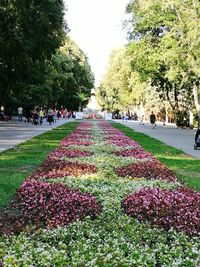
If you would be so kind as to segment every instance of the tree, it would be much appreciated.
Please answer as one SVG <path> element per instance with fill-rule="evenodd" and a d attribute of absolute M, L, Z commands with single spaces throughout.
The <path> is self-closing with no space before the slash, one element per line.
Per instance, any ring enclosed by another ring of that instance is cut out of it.
<path fill-rule="evenodd" d="M 34 0 L 3 0 L 0 5 L 0 31 L 1 35 L 0 40 L 0 67 L 0 74 L 1 78 L 0 85 L 0 96 L 1 104 L 9 108 L 15 103 L 20 101 L 21 95 L 34 85 L 36 88 L 39 83 L 37 74 L 44 67 L 45 61 L 51 59 L 52 55 L 61 44 L 62 44 L 64 36 L 64 26 L 63 19 L 64 9 L 63 2 L 58 0 L 46 0 L 42 1 Z"/>
<path fill-rule="evenodd" d="M 89 65 L 88 60 L 83 51 L 68 37 L 67 37 L 63 46 L 58 49 L 56 53 L 49 62 L 49 70 L 46 77 L 47 87 L 50 83 L 51 93 L 51 97 L 49 97 L 49 104 L 57 107 L 65 106 L 69 109 L 73 110 L 77 110 L 87 104 L 90 96 L 91 90 L 94 85 L 94 77 Z"/>
<path fill-rule="evenodd" d="M 164 97 L 170 104 L 176 113 L 184 106 L 193 105 L 192 90 L 193 86 L 193 97 L 195 97 L 196 109 L 200 108 L 198 104 L 198 92 L 197 88 L 199 81 L 199 67 L 198 63 L 199 49 L 199 40 L 195 35 L 199 26 L 199 5 L 198 1 L 190 1 L 170 0 L 166 1 L 150 0 L 139 0 L 135 1 L 131 1 L 127 7 L 127 11 L 132 14 L 132 30 L 129 37 L 134 40 L 131 46 L 138 52 L 138 57 L 134 59 L 132 64 L 136 69 L 142 78 L 150 81 L 152 85 L 156 86 L 162 98 Z M 140 47 L 140 51 L 136 48 Z"/>
<path fill-rule="evenodd" d="M 144 99 L 146 83 L 142 82 L 137 72 L 132 70 L 131 64 L 131 60 L 130 56 L 127 52 L 126 46 L 120 49 L 113 50 L 110 56 L 109 65 L 106 73 L 102 82 L 101 83 L 97 93 L 98 100 L 101 107 L 105 109 L 113 111 L 117 110 L 122 111 L 130 111 L 136 105 L 140 104 Z"/>

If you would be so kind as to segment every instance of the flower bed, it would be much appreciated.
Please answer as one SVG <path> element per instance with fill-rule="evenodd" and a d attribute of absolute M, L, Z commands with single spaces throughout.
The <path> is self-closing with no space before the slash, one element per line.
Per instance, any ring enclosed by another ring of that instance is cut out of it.
<path fill-rule="evenodd" d="M 137 147 L 138 145 L 136 142 L 127 138 L 119 140 L 108 140 L 108 144 L 113 144 L 119 147 L 126 147 L 130 146 L 133 147 Z"/>
<path fill-rule="evenodd" d="M 61 149 L 63 148 L 52 151 L 48 157 L 50 159 L 65 158 L 63 157 L 72 158 L 81 157 L 85 157 L 93 155 L 93 153 L 86 151 L 75 149 Z"/>
<path fill-rule="evenodd" d="M 126 266 L 186 266 L 195 267 L 200 266 L 200 254 L 198 234 L 199 206 L 199 193 L 185 188 L 181 188 L 173 173 L 135 142 L 127 137 L 107 123 L 88 123 L 82 122 L 71 135 L 63 140 L 57 150 L 53 151 L 39 168 L 27 178 L 18 191 L 15 204 L 16 210 L 23 216 L 16 218 L 14 225 L 17 229 L 18 235 L 13 235 L 9 237 L 0 237 L 0 256 L 4 267 L 15 266 Z M 12 231 L 11 224 L 4 222 L 0 226 L 6 228 L 8 234 Z M 132 179 L 145 176 L 147 179 Z M 14 222 L 12 215 L 9 222 Z M 21 230 L 29 231 L 20 233 Z M 122 205 L 125 211 L 122 211 Z"/>
<path fill-rule="evenodd" d="M 69 161 L 55 159 L 47 158 L 43 164 L 32 174 L 29 176 L 29 180 L 39 180 L 43 178 L 48 179 L 55 179 L 67 176 L 77 176 L 85 174 L 91 174 L 96 172 L 97 170 L 96 166 L 90 164 L 86 164 L 73 162 L 67 162 Z"/>
<path fill-rule="evenodd" d="M 123 207 L 126 214 L 130 216 L 134 217 L 143 222 L 148 220 L 151 224 L 155 224 L 168 230 L 172 227 L 178 231 L 183 231 L 190 235 L 200 235 L 200 193 L 196 192 L 193 190 L 185 188 L 179 188 L 175 190 L 171 191 L 158 188 L 145 188 L 137 192 L 131 194 L 126 197 L 123 202 Z"/>
<path fill-rule="evenodd" d="M 72 139 L 68 139 L 64 140 L 61 142 L 61 146 L 65 147 L 74 146 L 89 146 L 94 144 L 94 142 L 90 141 L 85 141 L 80 139 L 76 140 L 75 141 L 72 137 Z"/>
<path fill-rule="evenodd" d="M 135 163 L 129 165 L 124 167 L 117 168 L 116 170 L 116 174 L 119 176 L 123 177 L 130 176 L 134 178 L 145 178 L 149 180 L 150 179 L 163 179 L 169 181 L 176 181 L 176 177 L 174 173 L 158 161 L 157 160 L 153 160 L 151 161 Z"/>
<path fill-rule="evenodd" d="M 80 220 L 87 216 L 94 218 L 99 214 L 100 208 L 97 202 L 95 197 L 88 193 L 80 193 L 79 191 L 68 188 L 63 184 L 51 184 L 40 182 L 32 181 L 24 182 L 17 192 L 16 198 L 16 202 L 15 207 L 21 211 L 23 215 L 24 221 L 30 223 L 34 223 L 37 227 L 42 226 L 54 227 L 58 225 L 67 225 L 77 220 Z"/>
<path fill-rule="evenodd" d="M 115 155 L 125 157 L 135 157 L 137 159 L 154 159 L 154 158 L 151 153 L 145 152 L 144 149 L 140 148 L 141 147 L 137 147 L 133 149 L 128 149 L 120 151 L 117 151 L 111 152 Z"/>

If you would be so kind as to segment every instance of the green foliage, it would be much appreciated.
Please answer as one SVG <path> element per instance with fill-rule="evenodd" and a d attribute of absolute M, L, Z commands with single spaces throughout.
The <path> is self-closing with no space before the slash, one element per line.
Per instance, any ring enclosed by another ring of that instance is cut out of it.
<path fill-rule="evenodd" d="M 188 1 L 172 0 L 168 1 L 148 0 L 147 1 L 140 0 L 136 1 L 130 1 L 126 11 L 132 14 L 132 22 L 130 37 L 134 42 L 130 44 L 132 54 L 138 54 L 137 58 L 133 56 L 132 67 L 138 71 L 142 78 L 150 81 L 152 85 L 156 87 L 163 99 L 167 100 L 176 114 L 179 110 L 191 108 L 194 104 L 192 93 L 193 84 L 199 84 L 199 65 L 198 61 L 199 55 L 199 38 L 197 38 L 199 25 L 199 14 L 198 10 L 199 6 L 199 1 Z M 199 108 L 198 99 L 195 104 L 197 111 Z M 135 38 L 137 35 L 137 41 Z"/>
<path fill-rule="evenodd" d="M 64 29 L 68 32 L 68 28 L 63 19 L 64 13 L 64 5 L 62 0 L 46 0 L 42 1 L 34 0 L 22 0 L 16 1 L 12 0 L 4 1 L 0 4 L 0 17 L 1 21 L 0 28 L 0 47 L 2 47 L 0 54 L 0 74 L 1 78 L 0 85 L 0 105 L 5 106 L 7 112 L 11 112 L 16 109 L 18 105 L 22 105 L 25 110 L 30 110 L 36 105 L 56 105 L 60 106 L 63 105 L 70 109 L 78 109 L 79 106 L 84 106 L 87 102 L 89 98 L 91 89 L 94 83 L 94 77 L 89 65 L 87 57 L 70 38 L 67 38 Z"/>
<path fill-rule="evenodd" d="M 123 49 L 113 50 L 110 56 L 109 67 L 106 74 L 103 79 L 97 91 L 97 98 L 101 107 L 105 109 L 113 111 L 116 110 L 123 110 L 132 105 L 140 103 L 144 98 L 144 90 L 146 86 L 146 83 L 142 81 L 136 71 L 132 71 L 130 62 L 131 60 L 130 56 L 126 52 L 126 48 L 121 48 Z"/>
<path fill-rule="evenodd" d="M 60 105 L 64 105 L 72 109 L 76 109 L 76 110 L 80 107 L 84 106 L 88 101 L 90 96 L 91 90 L 94 86 L 94 76 L 92 72 L 89 64 L 88 59 L 82 50 L 69 38 L 67 38 L 65 43 L 63 47 L 61 47 L 57 54 L 53 58 L 53 68 L 57 71 L 58 77 L 51 79 L 59 82 L 56 90 L 62 90 L 62 94 L 57 96 L 56 102 Z M 56 93 L 54 81 L 52 86 Z M 58 61 L 60 57 L 60 63 Z"/>
<path fill-rule="evenodd" d="M 0 74 L 1 78 L 0 85 L 0 103 L 8 108 L 16 102 L 20 103 L 21 95 L 25 95 L 29 86 L 42 84 L 38 75 L 44 67 L 45 63 L 45 60 L 50 59 L 55 50 L 62 44 L 64 36 L 63 24 L 64 7 L 62 1 L 52 0 L 39 1 L 33 0 L 21 0 L 17 1 L 11 0 L 6 1 L 2 1 L 0 5 L 0 15 L 1 19 L 0 30 L 1 35 L 0 40 L 1 51 L 0 52 Z"/>
<path fill-rule="evenodd" d="M 200 92 L 199 88 L 200 78 L 200 68 L 199 61 L 200 53 L 199 28 L 200 22 L 199 11 L 200 5 L 198 0 L 191 1 L 171 0 L 167 1 L 163 0 L 131 0 L 127 6 L 127 12 L 131 17 L 128 25 L 129 37 L 130 41 L 127 46 L 122 49 L 112 53 L 107 72 L 99 88 L 99 101 L 101 106 L 112 110 L 116 109 L 123 110 L 129 108 L 133 105 L 138 105 L 141 103 L 149 110 L 155 106 L 157 101 L 160 107 L 160 111 L 166 109 L 170 109 L 175 115 L 185 110 L 196 108 L 196 110 L 200 115 Z M 152 90 L 151 95 L 156 95 L 154 103 L 149 100 L 149 91 Z M 161 102 L 165 102 L 164 108 Z"/>

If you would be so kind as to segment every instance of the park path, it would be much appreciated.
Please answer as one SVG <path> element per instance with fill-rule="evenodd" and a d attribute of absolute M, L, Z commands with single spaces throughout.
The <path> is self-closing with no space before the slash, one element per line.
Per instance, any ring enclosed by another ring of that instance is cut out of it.
<path fill-rule="evenodd" d="M 156 128 L 154 129 L 153 130 L 149 122 L 144 122 L 144 125 L 140 125 L 138 121 L 129 121 L 125 122 L 121 120 L 115 120 L 115 121 L 127 126 L 135 130 L 135 131 L 143 133 L 154 138 L 174 147 L 181 150 L 187 154 L 188 154 L 199 159 L 200 159 L 200 149 L 198 150 L 194 150 L 194 139 L 196 131 L 197 130 L 188 129 L 184 129 L 178 128 L 173 124 L 168 124 L 165 126 L 158 122 Z"/>
<path fill-rule="evenodd" d="M 38 126 L 30 124 L 32 123 L 27 123 L 15 121 L 4 122 L 0 121 L 0 152 L 2 152 L 11 148 L 21 143 L 30 139 L 35 136 L 39 135 L 45 132 L 62 125 L 72 120 L 59 119 L 61 120 L 57 120 L 57 122 L 52 124 L 53 125 L 48 125 L 48 122 L 44 121 L 42 125 L 41 126 L 37 125 Z"/>

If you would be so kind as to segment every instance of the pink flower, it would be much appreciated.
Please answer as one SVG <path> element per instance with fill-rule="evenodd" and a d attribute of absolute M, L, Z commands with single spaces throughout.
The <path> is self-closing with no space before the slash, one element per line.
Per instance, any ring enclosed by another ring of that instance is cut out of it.
<path fill-rule="evenodd" d="M 89 193 L 81 193 L 80 191 L 71 189 L 62 184 L 51 184 L 42 182 L 32 181 L 25 181 L 22 185 L 17 192 L 15 204 L 14 206 L 22 212 L 24 221 L 28 223 L 34 223 L 37 227 L 43 226 L 54 227 L 58 225 L 66 225 L 75 221 L 83 219 L 85 216 L 89 216 L 94 219 L 100 212 L 100 208 L 96 200 L 96 198 Z"/>
<path fill-rule="evenodd" d="M 193 190 L 182 187 L 172 191 L 158 188 L 144 188 L 137 192 L 131 194 L 127 196 L 124 200 L 122 205 L 127 215 L 137 218 L 140 221 L 148 221 L 152 224 L 155 224 L 167 230 L 173 227 L 175 229 L 178 231 L 182 231 L 186 233 L 191 236 L 196 235 L 200 236 L 200 193 Z"/>
<path fill-rule="evenodd" d="M 174 173 L 158 161 L 156 160 L 150 160 L 152 161 L 143 162 L 133 163 L 127 166 L 118 168 L 116 170 L 116 174 L 123 177 L 130 176 L 134 178 L 138 178 L 155 179 L 163 179 L 169 181 L 176 181 L 176 177 Z"/>

